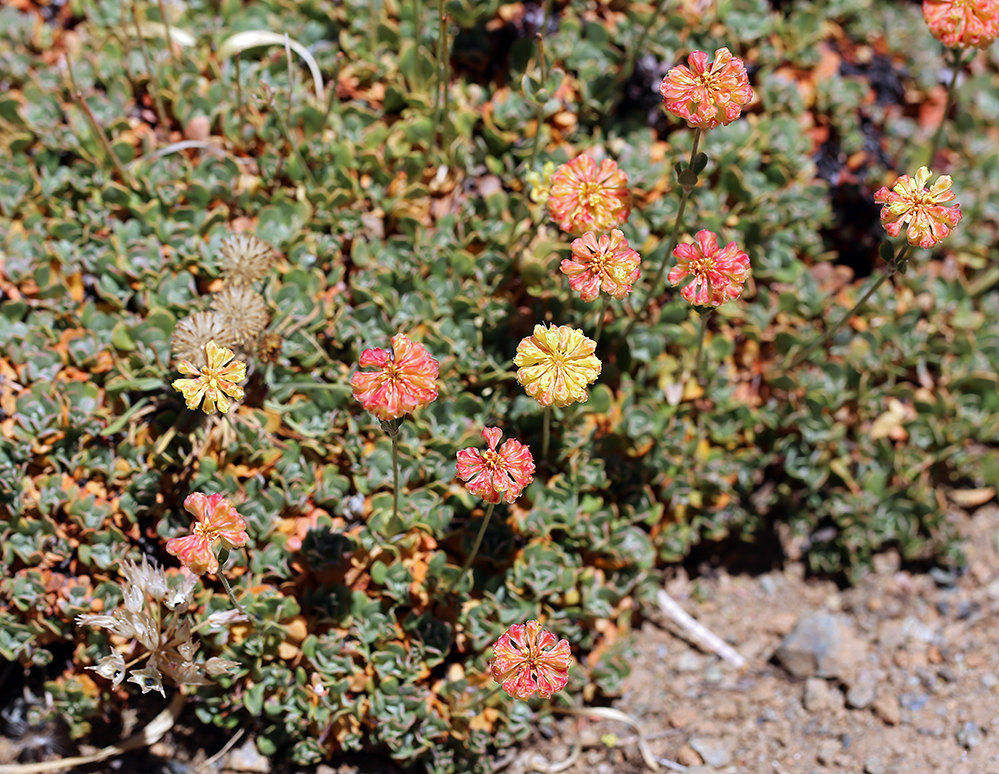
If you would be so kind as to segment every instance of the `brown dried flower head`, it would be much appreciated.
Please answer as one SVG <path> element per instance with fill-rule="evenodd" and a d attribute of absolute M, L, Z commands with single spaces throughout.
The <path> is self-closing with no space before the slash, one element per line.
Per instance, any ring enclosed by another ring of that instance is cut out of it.
<path fill-rule="evenodd" d="M 205 346 L 211 341 L 215 341 L 218 346 L 231 349 L 237 345 L 236 332 L 221 315 L 213 312 L 197 312 L 179 321 L 171 338 L 171 350 L 177 360 L 187 360 L 200 369 L 206 366 Z"/>
<path fill-rule="evenodd" d="M 220 268 L 223 277 L 230 282 L 249 284 L 264 277 L 273 265 L 274 259 L 272 246 L 254 236 L 243 233 L 239 233 L 223 240 L 220 246 Z"/>
<path fill-rule="evenodd" d="M 283 339 L 279 333 L 273 332 L 268 332 L 261 335 L 258 343 L 257 354 L 257 359 L 262 363 L 267 364 L 275 362 L 281 354 Z"/>
<path fill-rule="evenodd" d="M 270 315 L 263 297 L 248 285 L 232 283 L 227 285 L 212 298 L 211 307 L 221 319 L 227 330 L 239 346 L 258 337 L 269 322 Z"/>

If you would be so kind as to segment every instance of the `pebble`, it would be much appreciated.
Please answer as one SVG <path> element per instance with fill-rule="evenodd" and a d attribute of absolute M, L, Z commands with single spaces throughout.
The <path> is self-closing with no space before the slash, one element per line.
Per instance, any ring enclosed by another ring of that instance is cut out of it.
<path fill-rule="evenodd" d="M 851 684 L 846 696 L 847 703 L 850 707 L 858 709 L 863 709 L 871 705 L 874 700 L 878 681 L 876 674 L 870 670 L 861 670 Z"/>
<path fill-rule="evenodd" d="M 704 762 L 716 768 L 726 766 L 732 761 L 733 755 L 734 739 L 726 738 L 702 737 L 694 737 L 689 740 L 689 745 L 700 755 Z"/>
<path fill-rule="evenodd" d="M 820 678 L 809 678 L 806 682 L 803 701 L 804 708 L 810 712 L 818 712 L 828 708 L 831 702 L 830 689 L 826 681 Z"/>
<path fill-rule="evenodd" d="M 899 700 L 899 704 L 905 709 L 913 711 L 917 711 L 923 708 L 929 700 L 929 695 L 922 693 L 911 693 L 907 692 L 900 695 Z"/>
<path fill-rule="evenodd" d="M 970 751 L 982 741 L 982 732 L 978 725 L 972 721 L 967 721 L 960 727 L 956 733 L 957 742 L 963 747 Z"/>
<path fill-rule="evenodd" d="M 834 761 L 836 754 L 842 749 L 842 745 L 838 740 L 832 739 L 827 739 L 820 744 L 816 759 L 819 764 L 824 765 L 831 765 Z"/>
<path fill-rule="evenodd" d="M 873 756 L 865 760 L 864 769 L 865 774 L 884 774 L 885 768 L 880 758 Z"/>
<path fill-rule="evenodd" d="M 885 723 L 889 725 L 897 725 L 901 718 L 898 698 L 891 694 L 883 694 L 875 699 L 872 706 L 875 715 Z"/>
<path fill-rule="evenodd" d="M 678 752 L 676 758 L 676 762 L 684 766 L 690 767 L 699 765 L 704 762 L 700 755 L 691 747 L 685 744 Z"/>
<path fill-rule="evenodd" d="M 197 115 L 190 118 L 184 129 L 184 136 L 185 140 L 203 141 L 207 140 L 210 135 L 211 124 L 209 118 L 203 115 Z"/>
<path fill-rule="evenodd" d="M 249 772 L 253 774 L 267 774 L 270 770 L 270 764 L 268 758 L 260 754 L 253 740 L 248 738 L 242 746 L 234 749 L 230 754 L 227 768 L 239 772 Z"/>
<path fill-rule="evenodd" d="M 993 673 L 985 673 L 980 679 L 983 686 L 989 689 L 992 689 L 999 685 L 999 677 Z"/>
<path fill-rule="evenodd" d="M 703 660 L 701 656 L 691 651 L 686 651 L 677 659 L 676 668 L 677 672 L 696 672 L 701 670 L 703 665 Z"/>
<path fill-rule="evenodd" d="M 776 653 L 777 659 L 786 670 L 796 677 L 838 677 L 853 657 L 851 635 L 847 626 L 838 615 L 826 612 L 817 612 L 801 618 L 791 633 L 785 637 Z"/>

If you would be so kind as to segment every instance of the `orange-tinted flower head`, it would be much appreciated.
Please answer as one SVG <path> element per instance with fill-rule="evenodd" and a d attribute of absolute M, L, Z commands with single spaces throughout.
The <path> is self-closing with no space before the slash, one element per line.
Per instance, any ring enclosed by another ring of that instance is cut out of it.
<path fill-rule="evenodd" d="M 973 47 L 984 49 L 999 37 L 999 0 L 924 0 L 922 4 L 923 16 L 933 36 L 949 48 L 962 48 Z"/>
<path fill-rule="evenodd" d="M 400 418 L 437 399 L 438 392 L 435 382 L 439 372 L 439 362 L 433 358 L 422 344 L 412 342 L 405 334 L 395 334 L 392 340 L 392 352 L 379 348 L 367 349 L 362 352 L 359 363 L 360 367 L 374 366 L 377 370 L 370 372 L 356 371 L 351 378 L 354 397 L 362 402 L 363 407 L 381 421 L 388 421 Z"/>
<path fill-rule="evenodd" d="M 563 259 L 560 268 L 562 273 L 569 277 L 570 288 L 580 293 L 581 299 L 588 302 L 595 300 L 602 290 L 618 300 L 623 299 L 632 291 L 633 283 L 639 278 L 641 257 L 638 252 L 631 248 L 620 230 L 615 229 L 608 235 L 597 236 L 594 232 L 588 232 L 571 243 L 572 259 Z"/>
<path fill-rule="evenodd" d="M 482 453 L 476 448 L 467 448 L 457 452 L 457 474 L 466 484 L 468 491 L 489 503 L 499 503 L 502 498 L 508 503 L 513 503 L 533 480 L 535 466 L 529 448 L 515 439 L 508 439 L 497 452 L 496 447 L 503 434 L 499 428 L 488 427 L 482 430 L 490 448 Z"/>
<path fill-rule="evenodd" d="M 586 231 L 606 232 L 626 222 L 630 214 L 632 203 L 627 176 L 612 159 L 604 159 L 599 166 L 589 156 L 581 155 L 558 168 L 552 177 L 548 201 L 550 215 L 560 228 L 572 234 L 581 234 Z"/>
<path fill-rule="evenodd" d="M 493 646 L 494 656 L 490 666 L 494 680 L 502 684 L 503 690 L 512 697 L 527 701 L 536 691 L 544 700 L 564 688 L 568 681 L 568 671 L 571 661 L 570 645 L 566 639 L 558 640 L 554 634 L 543 628 L 538 621 L 532 620 L 524 624 L 513 624 Z"/>
<path fill-rule="evenodd" d="M 679 65 L 671 69 L 660 84 L 660 91 L 667 111 L 685 120 L 691 128 L 711 129 L 734 122 L 740 115 L 742 108 L 753 99 L 753 93 L 743 61 L 733 56 L 727 47 L 716 50 L 714 61 L 709 66 L 707 53 L 695 50 L 688 57 L 689 66 Z"/>
<path fill-rule="evenodd" d="M 689 275 L 694 279 L 681 289 L 681 295 L 690 303 L 695 305 L 716 307 L 739 297 L 743 290 L 743 285 L 749 274 L 750 262 L 747 254 L 740 250 L 734 242 L 730 242 L 723 250 L 719 248 L 716 233 L 701 229 L 695 236 L 695 244 L 678 244 L 672 254 L 679 260 L 668 276 L 669 282 L 675 286 Z"/>
<path fill-rule="evenodd" d="M 248 540 L 245 523 L 232 504 L 221 494 L 206 495 L 197 491 L 185 498 L 184 507 L 197 518 L 191 535 L 167 540 L 166 551 L 175 556 L 195 574 L 200 575 L 207 573 L 216 574 L 220 568 L 214 549 L 215 541 L 220 541 L 223 548 L 230 549 L 245 545 Z"/>
<path fill-rule="evenodd" d="M 956 196 L 951 189 L 952 181 L 951 176 L 940 176 L 930 189 L 924 188 L 932 173 L 924 166 L 917 170 L 915 178 L 902 174 L 891 190 L 884 186 L 874 194 L 874 201 L 883 205 L 880 215 L 882 224 L 889 235 L 895 237 L 899 235 L 903 224 L 908 223 L 907 240 L 910 245 L 929 248 L 948 236 L 952 227 L 958 224 L 963 216 L 959 204 L 949 205 Z"/>

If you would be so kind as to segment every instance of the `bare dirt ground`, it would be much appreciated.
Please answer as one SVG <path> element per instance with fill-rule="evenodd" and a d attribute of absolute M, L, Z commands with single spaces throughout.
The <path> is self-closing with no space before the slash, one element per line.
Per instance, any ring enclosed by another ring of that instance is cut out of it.
<path fill-rule="evenodd" d="M 637 636 L 638 653 L 625 694 L 613 706 L 635 718 L 661 771 L 685 771 L 691 774 L 826 774 L 832 772 L 875 774 L 991 774 L 999 771 L 999 572 L 999 507 L 991 503 L 971 514 L 955 509 L 951 516 L 964 536 L 968 563 L 964 573 L 914 574 L 902 569 L 897 554 L 876 556 L 874 570 L 853 587 L 842 591 L 832 582 L 807 579 L 798 561 L 765 574 L 732 576 L 720 568 L 692 581 L 682 571 L 667 586 L 668 593 L 690 614 L 737 650 L 748 662 L 741 670 L 686 642 L 679 627 L 666 618 L 645 622 Z M 650 770 L 640 752 L 635 730 L 622 722 L 565 715 L 519 750 L 505 751 L 493 764 L 493 770 L 517 774 L 626 774 Z M 275 772 L 291 770 L 266 760 L 246 739 L 206 767 L 207 753 L 197 745 L 202 734 L 182 722 L 155 746 L 87 771 L 192 772 Z M 349 764 L 318 767 L 321 774 L 369 774 L 393 769 L 384 762 L 354 758 Z M 10 762 L 11 740 L 0 740 L 0 763 Z"/>
<path fill-rule="evenodd" d="M 638 718 L 654 755 L 685 767 L 689 774 L 722 774 L 862 772 L 866 774 L 991 774 L 999 771 L 999 557 L 999 507 L 987 504 L 972 515 L 956 510 L 951 514 L 965 538 L 968 563 L 965 573 L 912 574 L 900 569 L 899 556 L 889 553 L 876 558 L 874 571 L 852 588 L 840 591 L 833 582 L 805 580 L 801 563 L 755 577 L 727 575 L 724 571 L 692 581 L 681 575 L 666 590 L 693 616 L 734 647 L 749 661 L 742 671 L 685 643 L 673 623 L 645 623 L 638 638 L 639 653 L 625 695 L 614 706 Z M 544 771 L 574 774 L 621 774 L 646 770 L 632 731 L 623 723 L 565 718 L 550 741 L 535 744 L 510 762 L 510 774 Z M 559 767 L 572 755 L 577 740 L 583 744 L 575 764 Z M 786 640 L 789 646 L 782 661 L 778 650 Z M 662 770 L 682 770 L 666 762 Z"/>

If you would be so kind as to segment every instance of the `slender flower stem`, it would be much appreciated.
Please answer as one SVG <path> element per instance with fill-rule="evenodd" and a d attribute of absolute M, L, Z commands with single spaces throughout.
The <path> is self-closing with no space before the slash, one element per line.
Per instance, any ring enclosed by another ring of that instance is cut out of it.
<path fill-rule="evenodd" d="M 293 87 L 294 75 L 290 44 L 290 37 L 286 31 L 284 35 L 284 40 L 287 64 L 288 83 L 287 102 L 287 114 L 286 121 L 289 126 L 293 123 Z"/>
<path fill-rule="evenodd" d="M 471 566 L 478 552 L 491 519 L 495 507 L 495 503 L 489 503 L 482 523 L 476 537 L 471 551 L 462 568 L 445 590 L 444 596 L 448 595 L 464 576 L 466 572 Z"/>
<path fill-rule="evenodd" d="M 445 23 L 444 0 L 438 0 L 438 6 L 437 11 L 439 23 L 439 29 L 437 43 L 437 53 L 436 57 L 437 73 L 437 79 L 434 102 L 434 124 L 435 138 L 440 129 L 441 115 L 442 84 L 444 75 L 442 62 L 443 62 L 445 43 L 444 39 L 445 33 Z"/>
<path fill-rule="evenodd" d="M 535 130 L 530 157 L 526 169 L 529 173 L 534 167 L 540 146 L 544 116 L 544 103 L 537 101 L 535 111 Z M 538 46 L 538 63 L 541 75 L 541 80 L 543 87 L 547 80 L 547 69 L 544 54 L 543 38 L 540 32 L 536 35 Z M 525 191 L 519 201 L 514 220 L 514 224 L 518 223 L 523 216 L 529 194 Z"/>
<path fill-rule="evenodd" d="M 167 46 L 170 58 L 174 61 L 175 67 L 177 63 L 175 58 L 173 45 L 170 27 L 170 23 L 165 10 L 164 0 L 158 0 L 158 5 L 162 23 L 164 27 Z"/>
<path fill-rule="evenodd" d="M 422 0 L 414 0 L 413 5 L 413 25 L 414 29 L 413 33 L 414 43 L 414 73 L 413 80 L 417 91 L 420 91 L 422 87 L 422 63 L 420 57 L 420 51 L 422 36 Z"/>
<path fill-rule="evenodd" d="M 248 618 L 252 618 L 249 614 L 236 598 L 233 591 L 226 578 L 223 572 L 224 566 L 228 560 L 230 555 L 230 550 L 224 547 L 220 549 L 218 557 L 219 567 L 217 572 L 215 573 L 222 583 L 231 601 L 237 610 Z M 260 616 L 252 616 L 258 621 Z"/>
<path fill-rule="evenodd" d="M 598 317 L 594 340 L 595 345 L 599 344 L 603 328 L 604 321 L 609 304 L 610 297 L 608 295 L 604 295 L 598 313 Z"/>
<path fill-rule="evenodd" d="M 169 126 L 166 119 L 166 115 L 156 82 L 158 74 L 153 68 L 146 44 L 142 34 L 136 4 L 132 2 L 131 7 L 132 15 L 135 26 L 141 53 L 149 78 L 149 88 L 152 95 L 158 119 L 164 132 L 169 132 Z"/>
<path fill-rule="evenodd" d="M 240 57 L 238 52 L 234 57 L 235 65 L 235 73 L 237 104 L 237 109 L 239 120 L 239 127 L 238 138 L 241 139 L 243 122 L 245 121 L 244 112 L 244 103 L 241 85 L 241 76 Z"/>
<path fill-rule="evenodd" d="M 550 405 L 545 407 L 544 411 L 543 422 L 542 447 L 542 459 L 547 461 L 550 442 L 550 426 L 551 420 L 552 408 Z"/>
<path fill-rule="evenodd" d="M 665 272 L 667 264 L 678 242 L 681 229 L 684 212 L 691 190 L 684 186 L 669 246 L 656 273 L 648 286 L 644 302 L 626 330 L 623 339 L 627 338 L 637 322 L 645 313 Z M 689 161 L 688 168 L 692 168 L 697 153 L 702 130 L 698 127 L 694 132 L 694 139 Z"/>
<path fill-rule="evenodd" d="M 131 177 L 125 170 L 113 149 L 107 137 L 77 86 L 70 58 L 68 53 L 65 58 L 73 96 L 85 114 L 95 136 L 124 183 L 134 189 L 134 183 Z"/>
<path fill-rule="evenodd" d="M 391 437 L 392 441 L 393 479 L 393 520 L 398 525 L 399 478 L 399 462 L 398 439 L 398 429 Z"/>
<path fill-rule="evenodd" d="M 446 161 L 450 161 L 450 134 L 449 127 L 453 124 L 448 121 L 449 113 L 450 89 L 449 90 L 450 74 L 450 60 L 449 49 L 447 46 L 447 32 L 448 18 L 446 15 L 442 20 L 442 33 L 444 37 L 445 47 L 444 54 L 441 66 L 443 71 L 442 85 L 443 87 L 443 108 L 441 122 L 442 141 Z"/>
<path fill-rule="evenodd" d="M 910 245 L 906 244 L 901 252 L 892 260 L 887 269 L 870 287 L 852 309 L 842 316 L 838 322 L 823 336 L 812 343 L 788 366 L 780 368 L 781 372 L 788 372 L 803 362 L 819 347 L 829 341 L 846 322 L 859 311 L 872 295 L 891 277 L 904 265 L 905 257 Z"/>
<path fill-rule="evenodd" d="M 317 183 L 309 167 L 300 152 L 297 145 L 292 137 L 290 130 L 281 112 L 276 106 L 271 98 L 268 104 L 277 121 L 281 132 L 303 170 L 313 190 L 317 187 Z"/>
<path fill-rule="evenodd" d="M 943 134 L 944 127 L 947 121 L 947 117 L 954 102 L 956 94 L 956 85 L 960 71 L 962 67 L 962 53 L 957 49 L 950 49 L 954 59 L 952 78 L 948 89 L 945 109 L 942 116 L 933 138 L 927 167 L 933 167 L 936 154 L 939 149 Z"/>
<path fill-rule="evenodd" d="M 700 322 L 697 347 L 694 362 L 695 373 L 700 377 L 703 373 L 702 366 L 702 358 L 704 347 L 704 343 L 709 319 L 712 315 L 714 310 L 710 308 L 700 314 Z"/>

